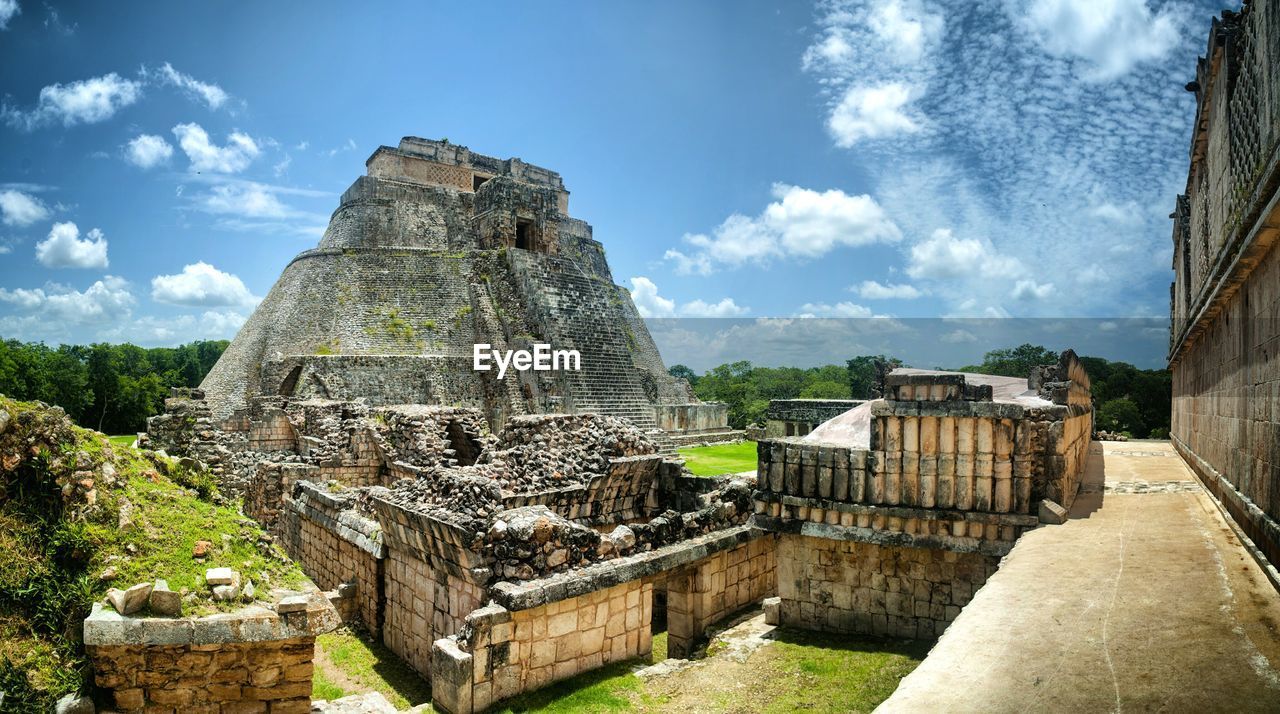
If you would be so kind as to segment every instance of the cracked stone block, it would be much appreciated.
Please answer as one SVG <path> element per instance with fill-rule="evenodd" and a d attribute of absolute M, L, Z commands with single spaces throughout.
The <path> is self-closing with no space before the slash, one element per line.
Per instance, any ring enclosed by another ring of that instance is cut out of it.
<path fill-rule="evenodd" d="M 108 601 L 117 612 L 122 615 L 131 615 L 142 609 L 147 603 L 153 587 L 151 583 L 143 583 L 132 586 L 126 590 L 110 589 L 107 594 Z"/>
<path fill-rule="evenodd" d="M 228 585 L 232 584 L 235 579 L 235 573 L 231 568 L 223 567 L 218 568 L 211 568 L 206 570 L 205 579 L 207 584 L 211 586 Z"/>
<path fill-rule="evenodd" d="M 176 617 L 182 616 L 182 598 L 180 593 L 170 590 L 165 580 L 159 578 L 154 585 L 148 599 L 150 609 L 155 614 Z"/>
<path fill-rule="evenodd" d="M 1038 516 L 1041 523 L 1058 525 L 1066 522 L 1068 516 L 1065 508 L 1053 501 L 1048 499 L 1044 499 L 1040 502 Z"/>

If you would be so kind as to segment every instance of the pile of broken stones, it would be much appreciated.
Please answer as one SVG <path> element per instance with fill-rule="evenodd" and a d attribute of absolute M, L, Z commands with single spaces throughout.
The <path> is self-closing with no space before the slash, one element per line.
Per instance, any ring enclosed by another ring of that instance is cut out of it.
<path fill-rule="evenodd" d="M 184 601 L 198 599 L 202 594 L 171 590 L 165 580 L 159 579 L 152 583 L 140 583 L 123 590 L 115 588 L 108 589 L 106 600 L 120 615 L 131 616 L 147 608 L 151 616 L 182 617 Z M 240 573 L 226 566 L 206 569 L 204 580 L 210 598 L 216 602 L 236 602 L 253 603 L 257 598 L 257 589 L 251 580 L 242 580 Z M 304 594 L 295 594 L 282 591 L 273 594 L 282 596 L 273 606 L 278 613 L 283 614 L 307 609 L 308 597 Z"/>

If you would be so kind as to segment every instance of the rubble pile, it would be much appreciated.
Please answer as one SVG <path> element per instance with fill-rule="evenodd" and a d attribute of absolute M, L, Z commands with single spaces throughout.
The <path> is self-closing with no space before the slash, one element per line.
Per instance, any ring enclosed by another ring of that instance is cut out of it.
<path fill-rule="evenodd" d="M 379 444 L 389 462 L 401 461 L 421 467 L 463 465 L 473 464 L 481 454 L 491 448 L 494 440 L 481 413 L 476 410 L 453 407 L 427 406 L 397 406 L 374 409 L 370 419 Z"/>
<path fill-rule="evenodd" d="M 608 471 L 610 458 L 655 454 L 658 448 L 645 434 L 628 422 L 611 416 L 588 414 L 572 415 L 537 415 L 514 417 L 498 437 L 497 450 L 491 453 L 488 462 L 499 467 L 498 481 L 503 490 L 513 493 L 531 493 L 552 490 L 586 482 L 593 476 Z"/>

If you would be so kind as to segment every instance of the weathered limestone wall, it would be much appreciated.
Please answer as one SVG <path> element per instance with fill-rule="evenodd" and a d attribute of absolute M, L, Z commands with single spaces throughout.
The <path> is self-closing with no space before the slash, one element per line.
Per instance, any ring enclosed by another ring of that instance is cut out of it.
<path fill-rule="evenodd" d="M 285 503 L 280 531 L 281 542 L 287 553 L 302 566 L 305 573 L 323 590 L 339 590 L 345 597 L 339 601 L 339 611 L 345 622 L 356 618 L 376 637 L 381 631 L 385 549 L 378 524 L 357 514 L 350 500 L 336 497 L 311 482 L 300 482 L 293 488 L 292 497 Z M 344 607 L 351 607 L 349 612 L 342 612 Z"/>
<path fill-rule="evenodd" d="M 534 505 L 544 505 L 565 518 L 595 525 L 615 524 L 649 517 L 657 508 L 657 493 L 655 487 L 663 462 L 663 457 L 655 455 L 611 458 L 607 473 L 595 475 L 585 484 L 555 490 L 512 495 L 503 499 L 503 508 L 508 509 Z"/>
<path fill-rule="evenodd" d="M 770 535 L 750 541 L 730 550 L 721 551 L 665 577 L 667 598 L 668 653 L 672 657 L 688 657 L 706 637 L 709 629 L 729 616 L 774 594 L 777 589 L 777 536 Z"/>
<path fill-rule="evenodd" d="M 1275 70 L 1280 51 L 1280 3 L 1259 0 L 1214 20 L 1203 56 L 1198 62 L 1193 88 L 1197 101 L 1185 194 L 1177 197 L 1172 231 L 1175 277 L 1170 293 L 1171 333 L 1169 361 L 1173 377 L 1172 442 L 1205 484 L 1273 565 L 1280 565 L 1280 408 L 1280 241 L 1280 75 Z"/>
<path fill-rule="evenodd" d="M 1280 250 L 1273 248 L 1224 306 L 1222 314 L 1191 343 L 1183 346 L 1173 370 L 1172 436 L 1175 445 L 1206 484 L 1273 564 L 1280 564 L 1280 332 Z"/>
<path fill-rule="evenodd" d="M 616 662 L 643 656 L 651 650 L 652 585 L 638 579 L 622 584 L 513 613 L 500 605 L 490 605 L 469 614 L 464 637 L 441 639 L 434 648 L 433 706 L 436 710 L 458 714 L 482 711 L 495 702 Z"/>
<path fill-rule="evenodd" d="M 424 676 L 431 677 L 431 643 L 460 630 L 467 615 L 481 606 L 484 600 L 484 588 L 475 580 L 463 575 L 436 568 L 407 551 L 392 547 L 388 551 L 385 568 L 385 610 L 382 642 Z"/>
<path fill-rule="evenodd" d="M 940 634 L 997 568 L 999 558 L 975 553 L 863 543 L 797 535 L 782 535 L 778 547 L 778 593 L 781 600 L 781 623 L 812 630 L 916 638 L 932 638 Z"/>
<path fill-rule="evenodd" d="M 272 534 L 279 536 L 281 532 L 280 516 L 293 489 L 293 484 L 302 480 L 316 481 L 319 468 L 310 464 L 263 462 L 258 464 L 254 475 L 249 479 L 244 488 L 242 509 L 245 514 L 258 522 Z"/>
<path fill-rule="evenodd" d="M 107 692 L 118 711 L 168 713 L 310 712 L 315 635 L 331 630 L 337 623 L 336 613 L 323 597 L 312 596 L 304 609 L 279 614 L 262 606 L 248 606 L 234 613 L 190 619 L 124 617 L 98 603 L 83 626 L 85 650 L 92 664 L 96 684 Z"/>
<path fill-rule="evenodd" d="M 258 418 L 252 421 L 249 430 L 248 448 L 255 451 L 291 451 L 297 448 L 297 433 L 287 416 L 283 411 L 272 409 L 265 412 Z"/>
<path fill-rule="evenodd" d="M 725 430 L 728 416 L 728 405 L 721 402 L 711 402 L 696 404 L 659 404 L 654 406 L 658 427 L 665 431 L 691 435 Z"/>
<path fill-rule="evenodd" d="M 813 399 L 790 399 L 786 400 L 771 400 L 765 416 L 766 421 L 765 434 L 766 438 L 780 438 L 806 435 L 817 426 L 863 403 L 865 400 Z"/>

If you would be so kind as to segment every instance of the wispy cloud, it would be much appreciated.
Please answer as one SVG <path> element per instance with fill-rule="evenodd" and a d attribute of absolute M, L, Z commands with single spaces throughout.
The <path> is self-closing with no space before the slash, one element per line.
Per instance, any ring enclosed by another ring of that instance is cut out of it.
<path fill-rule="evenodd" d="M 35 106 L 29 109 L 22 109 L 5 104 L 0 107 L 0 115 L 9 126 L 30 131 L 43 126 L 59 123 L 66 127 L 101 122 L 111 118 L 121 109 L 137 102 L 142 97 L 142 83 L 124 78 L 114 72 L 101 76 L 63 84 L 56 83 L 42 88 Z"/>
<path fill-rule="evenodd" d="M 698 299 L 679 305 L 673 300 L 662 297 L 659 293 L 657 285 L 647 277 L 639 276 L 630 279 L 632 287 L 630 293 L 638 312 L 644 317 L 672 317 L 713 318 L 736 317 L 748 314 L 749 308 L 737 305 L 733 299 L 725 297 L 717 302 L 711 303 Z"/>

